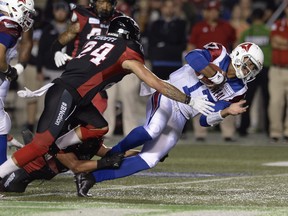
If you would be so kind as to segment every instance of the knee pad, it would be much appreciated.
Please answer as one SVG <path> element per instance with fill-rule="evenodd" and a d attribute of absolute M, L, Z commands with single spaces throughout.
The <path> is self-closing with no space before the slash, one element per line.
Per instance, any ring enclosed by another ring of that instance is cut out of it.
<path fill-rule="evenodd" d="M 83 142 L 84 141 L 90 138 L 101 138 L 108 132 L 108 128 L 107 127 L 105 128 L 98 128 L 100 129 L 94 128 L 90 128 L 81 126 L 80 128 L 82 137 Z"/>
<path fill-rule="evenodd" d="M 154 123 L 150 123 L 149 125 L 145 126 L 144 127 L 144 128 L 152 138 L 153 139 L 157 138 L 162 132 L 162 130 L 161 126 L 158 125 L 160 124 Z"/>

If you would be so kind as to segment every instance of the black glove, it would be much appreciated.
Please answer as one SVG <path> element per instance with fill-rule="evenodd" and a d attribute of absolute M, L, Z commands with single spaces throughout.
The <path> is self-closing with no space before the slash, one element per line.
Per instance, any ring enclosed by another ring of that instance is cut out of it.
<path fill-rule="evenodd" d="M 105 156 L 99 160 L 97 160 L 97 169 L 109 168 L 116 169 L 120 167 L 123 159 L 124 158 L 124 154 L 122 153 L 116 153 L 109 156 Z"/>
<path fill-rule="evenodd" d="M 12 68 L 9 64 L 8 69 L 8 70 L 5 74 L 8 80 L 11 81 L 16 81 L 18 79 L 18 75 L 17 71 L 13 66 Z"/>

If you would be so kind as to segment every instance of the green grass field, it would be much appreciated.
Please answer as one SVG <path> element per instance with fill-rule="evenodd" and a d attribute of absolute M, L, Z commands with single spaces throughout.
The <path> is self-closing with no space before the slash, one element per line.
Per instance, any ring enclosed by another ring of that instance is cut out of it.
<path fill-rule="evenodd" d="M 52 180 L 43 182 L 37 181 L 30 185 L 25 193 L 21 194 L 13 193 L 3 193 L 4 197 L 0 198 L 0 216 L 21 216 L 25 215 L 34 216 L 63 215 L 67 216 L 124 215 L 140 215 L 215 216 L 232 216 L 236 215 L 251 216 L 258 215 L 281 216 L 288 215 L 288 166 L 266 166 L 265 163 L 283 162 L 288 160 L 288 144 L 270 144 L 264 135 L 253 135 L 247 139 L 239 138 L 237 142 L 229 143 L 223 143 L 219 134 L 215 134 L 205 143 L 195 143 L 192 138 L 181 140 L 177 146 L 172 150 L 165 162 L 150 170 L 130 177 L 105 182 L 95 185 L 91 190 L 93 198 L 77 198 L 72 175 L 67 174 L 58 176 Z"/>

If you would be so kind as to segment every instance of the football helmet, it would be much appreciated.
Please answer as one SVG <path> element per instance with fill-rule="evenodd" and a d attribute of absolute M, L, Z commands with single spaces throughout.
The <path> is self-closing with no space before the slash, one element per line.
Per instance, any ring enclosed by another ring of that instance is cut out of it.
<path fill-rule="evenodd" d="M 118 37 L 120 36 L 127 40 L 141 41 L 140 40 L 140 30 L 138 24 L 131 18 L 127 16 L 120 16 L 115 18 L 111 21 L 111 22 L 108 29 L 107 35 L 117 36 Z"/>
<path fill-rule="evenodd" d="M 115 10 L 117 2 L 117 0 L 90 0 L 90 5 L 93 9 L 94 8 L 95 13 L 97 14 L 100 19 L 109 19 L 113 14 Z M 107 8 L 102 8 L 103 6 L 101 8 L 101 4 L 107 2 L 111 4 L 111 9 Z M 97 4 L 98 2 L 98 6 Z"/>
<path fill-rule="evenodd" d="M 34 2 L 33 0 L 0 0 L 0 10 L 6 12 L 10 18 L 11 18 L 21 26 L 23 31 L 28 31 L 32 26 L 34 22 L 33 17 L 35 15 Z"/>
<path fill-rule="evenodd" d="M 253 43 L 249 42 L 245 42 L 240 44 L 234 49 L 230 55 L 231 59 L 231 62 L 236 72 L 236 76 L 241 79 L 242 79 L 246 82 L 249 82 L 255 79 L 257 74 L 262 70 L 263 66 L 264 59 L 264 55 L 260 47 L 257 45 Z"/>

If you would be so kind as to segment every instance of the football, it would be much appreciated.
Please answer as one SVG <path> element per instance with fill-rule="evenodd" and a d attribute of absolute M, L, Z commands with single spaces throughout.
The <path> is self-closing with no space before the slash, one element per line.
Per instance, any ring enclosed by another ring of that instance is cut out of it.
<path fill-rule="evenodd" d="M 203 74 L 195 71 L 195 73 L 200 81 L 205 85 L 210 88 L 212 88 L 218 85 L 214 83 L 210 80 Z M 225 77 L 225 72 L 220 69 L 222 68 L 220 68 L 216 65 L 212 63 L 208 64 L 216 71 L 218 71 L 224 75 Z"/>

